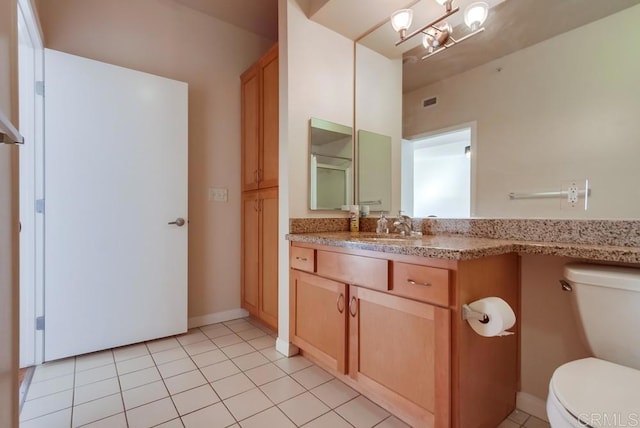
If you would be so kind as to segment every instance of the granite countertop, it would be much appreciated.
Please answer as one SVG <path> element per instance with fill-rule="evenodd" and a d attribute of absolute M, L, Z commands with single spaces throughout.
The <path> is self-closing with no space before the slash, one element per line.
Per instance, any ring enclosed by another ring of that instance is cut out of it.
<path fill-rule="evenodd" d="M 327 232 L 325 233 L 306 233 L 288 234 L 287 239 L 293 242 L 304 242 L 314 244 L 374 251 L 397 254 L 459 260 L 467 260 L 513 252 L 535 254 L 561 256 L 593 260 L 632 263 L 640 263 L 640 247 L 568 243 L 527 241 L 442 235 L 425 235 L 413 237 L 401 237 L 397 235 L 378 235 L 374 233 L 362 232 L 358 233 L 344 232 Z"/>

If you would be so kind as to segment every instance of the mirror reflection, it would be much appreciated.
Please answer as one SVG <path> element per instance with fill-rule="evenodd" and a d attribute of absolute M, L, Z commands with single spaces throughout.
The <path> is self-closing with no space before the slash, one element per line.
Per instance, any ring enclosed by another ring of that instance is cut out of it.
<path fill-rule="evenodd" d="M 353 147 L 352 128 L 347 126 L 315 118 L 310 118 L 310 210 L 340 210 L 343 205 L 351 205 L 353 198 Z"/>
<path fill-rule="evenodd" d="M 374 109 L 402 102 L 402 127 L 399 133 L 391 133 L 394 154 L 403 152 L 393 163 L 392 194 L 399 194 L 402 188 L 402 204 L 395 199 L 391 211 L 403 208 L 410 215 L 465 216 L 456 214 L 436 214 L 437 206 L 433 201 L 423 204 L 415 199 L 421 191 L 409 171 L 417 167 L 406 154 L 425 137 L 470 123 L 476 125 L 476 141 L 470 153 L 469 215 L 483 217 L 612 218 L 640 218 L 640 208 L 640 168 L 636 167 L 640 154 L 640 61 L 636 44 L 640 37 L 640 0 L 584 0 L 579 7 L 571 0 L 505 0 L 490 10 L 484 33 L 424 61 L 419 60 L 421 46 L 413 46 L 401 56 L 381 53 L 375 48 L 380 38 L 375 30 L 356 45 L 356 124 L 369 114 L 373 104 L 361 101 L 378 96 Z M 402 78 L 402 89 L 395 93 L 381 92 L 378 84 L 360 85 L 360 79 L 372 81 L 370 65 L 377 54 L 376 61 L 395 64 L 396 68 L 375 68 L 376 78 L 382 81 Z M 588 182 L 591 192 L 588 202 L 581 193 L 578 204 L 567 204 L 567 191 L 573 182 L 581 188 Z M 445 174 L 438 174 L 432 183 L 450 184 Z M 521 199 L 509 199 L 510 192 L 532 196 Z M 379 30 L 394 33 L 387 21 Z M 540 198 L 536 195 L 549 192 L 554 196 Z M 394 37 L 384 42 L 393 47 Z M 397 113 L 389 109 L 389 117 Z"/>
<path fill-rule="evenodd" d="M 361 206 L 365 205 L 369 206 L 370 211 L 382 211 L 387 212 L 391 210 L 391 162 L 392 140 L 390 136 L 379 134 L 364 130 L 358 130 L 358 204 Z"/>

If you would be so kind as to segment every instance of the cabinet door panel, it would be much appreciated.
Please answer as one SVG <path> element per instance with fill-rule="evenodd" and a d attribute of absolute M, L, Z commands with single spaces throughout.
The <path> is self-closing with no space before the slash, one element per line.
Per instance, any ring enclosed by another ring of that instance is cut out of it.
<path fill-rule="evenodd" d="M 389 400 L 412 410 L 419 426 L 449 426 L 450 420 L 449 404 L 450 400 L 450 312 L 446 309 L 358 287 L 350 286 L 350 375 Z"/>
<path fill-rule="evenodd" d="M 258 73 L 259 68 L 254 66 L 242 75 L 242 91 L 241 95 L 242 113 L 241 119 L 242 145 L 242 191 L 257 189 L 258 185 L 260 147 L 260 81 Z"/>
<path fill-rule="evenodd" d="M 291 335 L 293 343 L 331 367 L 340 372 L 345 374 L 346 364 L 346 319 L 347 285 L 301 272 L 291 270 Z"/>
<path fill-rule="evenodd" d="M 279 96 L 278 47 L 276 44 L 261 61 L 262 75 L 262 160 L 260 175 L 260 187 L 263 188 L 278 186 L 279 121 Z"/>
<path fill-rule="evenodd" d="M 259 202 L 259 196 L 257 192 L 248 192 L 243 194 L 242 209 L 242 240 L 243 244 L 242 261 L 242 307 L 246 309 L 253 314 L 257 316 L 258 306 L 260 273 L 259 252 Z"/>
<path fill-rule="evenodd" d="M 261 275 L 262 281 L 260 289 L 260 304 L 259 315 L 262 320 L 276 329 L 278 324 L 278 189 L 270 189 L 269 191 L 260 191 L 260 199 L 261 233 L 262 245 L 260 245 Z"/>

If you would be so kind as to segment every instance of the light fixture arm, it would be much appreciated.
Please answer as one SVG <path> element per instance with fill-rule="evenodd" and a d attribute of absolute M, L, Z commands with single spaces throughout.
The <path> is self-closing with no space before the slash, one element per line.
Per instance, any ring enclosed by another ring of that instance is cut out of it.
<path fill-rule="evenodd" d="M 459 7 L 458 7 L 449 10 L 448 9 L 446 13 L 432 22 L 416 30 L 408 35 L 404 37 L 401 34 L 401 39 L 396 42 L 394 46 L 398 46 L 404 42 L 412 38 L 417 35 L 422 33 L 430 27 L 434 27 L 437 24 L 451 16 L 459 11 Z"/>
<path fill-rule="evenodd" d="M 468 34 L 461 38 L 457 40 L 450 36 L 448 41 L 451 43 L 446 44 L 432 52 L 422 57 L 421 60 L 424 60 L 433 56 L 448 48 L 449 48 L 462 42 L 484 31 L 486 28 L 482 27 Z"/>

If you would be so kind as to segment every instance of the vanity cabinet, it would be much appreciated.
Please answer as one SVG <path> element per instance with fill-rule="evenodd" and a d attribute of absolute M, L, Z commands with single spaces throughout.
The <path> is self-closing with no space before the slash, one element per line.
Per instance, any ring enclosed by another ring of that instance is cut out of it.
<path fill-rule="evenodd" d="M 278 120 L 279 109 L 278 68 L 278 45 L 276 44 L 258 61 L 241 76 L 241 94 L 242 168 L 242 191 L 278 186 L 278 163 L 279 143 Z"/>
<path fill-rule="evenodd" d="M 278 317 L 278 264 L 277 260 L 278 248 L 278 188 L 248 192 L 243 192 L 242 207 L 242 239 L 243 245 L 241 263 L 242 267 L 241 290 L 242 307 L 275 329 L 277 329 Z"/>
<path fill-rule="evenodd" d="M 293 242 L 290 248 L 290 338 L 301 352 L 365 395 L 416 427 L 494 428 L 514 410 L 518 378 L 518 335 L 488 338 L 477 335 L 462 317 L 461 305 L 484 297 L 499 296 L 509 303 L 519 316 L 519 260 L 516 253 L 462 261 L 429 258 Z"/>

